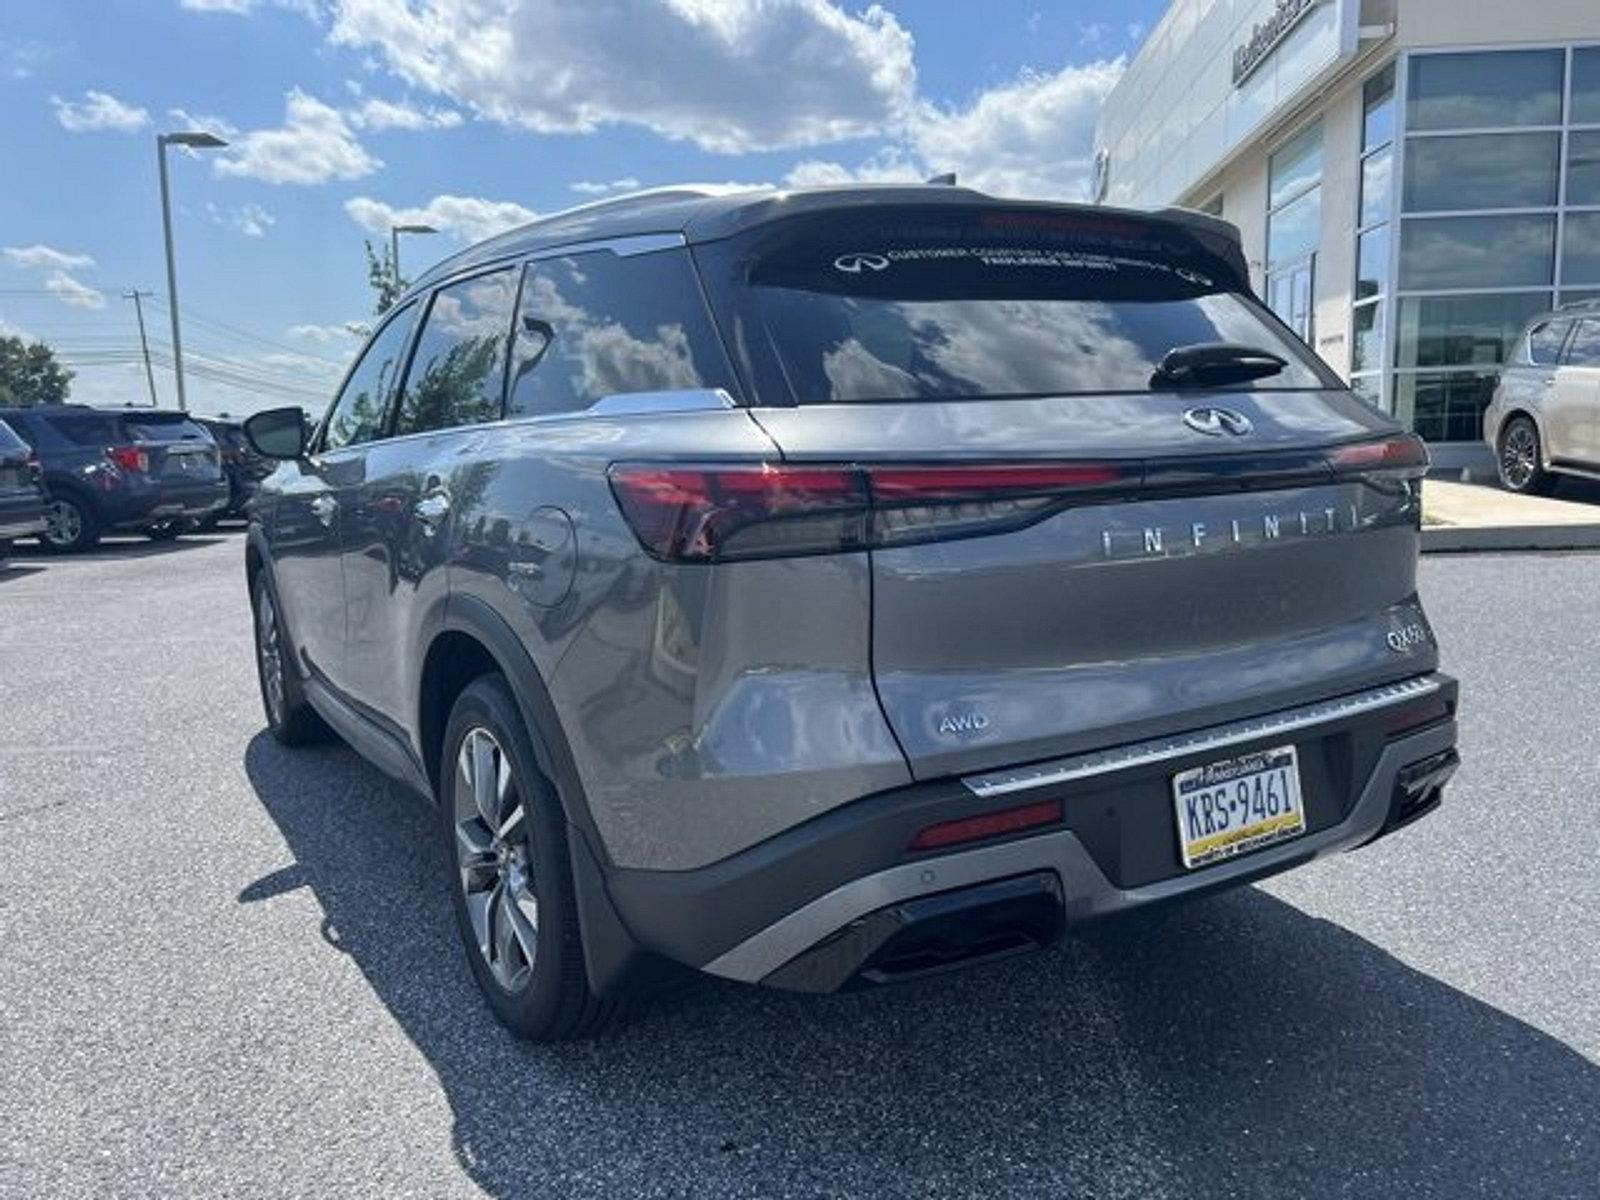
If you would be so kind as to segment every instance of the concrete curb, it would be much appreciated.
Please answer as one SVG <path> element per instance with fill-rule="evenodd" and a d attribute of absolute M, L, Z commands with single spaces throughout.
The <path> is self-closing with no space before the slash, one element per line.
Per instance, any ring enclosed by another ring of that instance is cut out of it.
<path fill-rule="evenodd" d="M 1600 549 L 1600 524 L 1579 525 L 1479 526 L 1426 526 L 1421 532 L 1421 549 L 1423 553 L 1589 550 Z"/>

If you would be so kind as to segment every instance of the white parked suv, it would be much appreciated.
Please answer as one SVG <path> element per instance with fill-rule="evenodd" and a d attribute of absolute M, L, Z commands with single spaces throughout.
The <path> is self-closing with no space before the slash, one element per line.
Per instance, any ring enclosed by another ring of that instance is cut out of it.
<path fill-rule="evenodd" d="M 1504 487 L 1518 493 L 1544 493 L 1552 487 L 1558 474 L 1569 474 L 1600 478 L 1600 299 L 1567 305 L 1532 321 L 1520 335 L 1485 414 L 1484 437 L 1496 455 L 1499 477 Z"/>

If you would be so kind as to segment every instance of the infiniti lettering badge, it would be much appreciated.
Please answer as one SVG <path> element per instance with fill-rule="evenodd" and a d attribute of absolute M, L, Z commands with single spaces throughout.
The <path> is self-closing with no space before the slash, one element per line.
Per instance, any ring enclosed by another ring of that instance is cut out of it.
<path fill-rule="evenodd" d="M 1224 435 L 1243 436 L 1251 433 L 1252 423 L 1242 414 L 1232 409 L 1213 407 L 1197 407 L 1186 410 L 1183 416 L 1184 424 L 1197 432 L 1210 436 L 1220 436 Z"/>

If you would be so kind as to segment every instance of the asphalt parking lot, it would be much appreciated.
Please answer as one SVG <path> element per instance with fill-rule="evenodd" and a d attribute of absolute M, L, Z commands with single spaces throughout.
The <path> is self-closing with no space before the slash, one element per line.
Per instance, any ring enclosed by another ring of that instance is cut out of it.
<path fill-rule="evenodd" d="M 72 560 L 22 556 L 0 572 L 0 1196 L 935 1196 L 1590 1197 L 1600 1194 L 1600 819 L 1596 804 L 1600 675 L 1594 668 L 1600 555 L 1435 557 L 1423 564 L 1425 595 L 1451 670 L 1463 678 L 1463 769 L 1440 814 L 1385 843 L 1253 888 L 1075 939 L 1054 952 L 906 988 L 818 1000 L 710 983 L 661 1003 L 605 1040 L 550 1048 L 520 1046 L 495 1025 L 470 981 L 445 904 L 446 864 L 427 813 L 341 747 L 288 753 L 264 735 L 252 667 L 240 541 L 236 532 L 161 546 L 124 541 Z"/>

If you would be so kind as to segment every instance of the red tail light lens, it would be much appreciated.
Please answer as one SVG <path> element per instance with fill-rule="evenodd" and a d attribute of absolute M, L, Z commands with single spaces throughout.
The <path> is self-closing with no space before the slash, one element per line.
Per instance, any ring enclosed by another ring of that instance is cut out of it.
<path fill-rule="evenodd" d="M 1058 823 L 1063 819 L 1063 806 L 1061 800 L 1052 800 L 932 825 L 922 830 L 911 841 L 909 848 L 914 851 L 936 849 Z"/>
<path fill-rule="evenodd" d="M 146 473 L 150 467 L 147 452 L 136 446 L 114 446 L 106 450 L 106 458 L 121 470 L 136 473 Z"/>
<path fill-rule="evenodd" d="M 1425 444 L 1414 434 L 1403 434 L 1380 440 L 1356 443 L 1335 447 L 1328 455 L 1330 466 L 1338 474 L 1355 474 L 1377 470 L 1412 469 L 1427 470 L 1429 460 Z"/>
<path fill-rule="evenodd" d="M 610 481 L 622 512 L 647 550 L 658 559 L 680 561 L 716 561 L 849 551 L 999 531 L 1027 525 L 1078 496 L 1139 481 L 1138 465 L 1094 464 L 966 464 L 918 466 L 821 466 L 768 463 L 694 467 L 619 464 L 610 470 Z"/>

